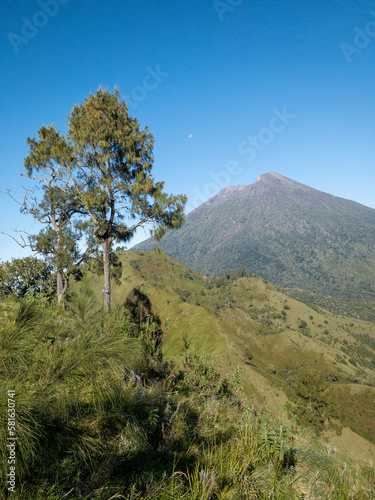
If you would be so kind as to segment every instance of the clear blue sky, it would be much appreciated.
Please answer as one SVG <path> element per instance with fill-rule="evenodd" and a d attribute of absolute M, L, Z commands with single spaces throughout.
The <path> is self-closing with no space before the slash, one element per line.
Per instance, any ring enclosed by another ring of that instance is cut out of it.
<path fill-rule="evenodd" d="M 105 0 L 2 0 L 0 23 L 0 113 L 0 190 L 11 189 L 14 196 L 21 198 L 23 160 L 28 151 L 24 139 L 34 137 L 41 126 L 54 123 L 62 132 L 66 131 L 66 117 L 73 107 L 101 85 L 112 90 L 116 84 L 128 102 L 130 114 L 139 118 L 142 127 L 148 125 L 156 138 L 153 177 L 166 182 L 166 192 L 188 194 L 190 210 L 226 185 L 252 184 L 260 174 L 273 171 L 316 188 L 375 208 L 375 4 L 366 0 L 162 0 Z M 4 195 L 0 195 L 0 232 L 11 232 L 14 227 L 36 233 L 39 229 L 28 217 L 19 213 L 18 206 Z M 0 234 L 0 259 L 7 260 L 28 254 L 7 237 Z"/>

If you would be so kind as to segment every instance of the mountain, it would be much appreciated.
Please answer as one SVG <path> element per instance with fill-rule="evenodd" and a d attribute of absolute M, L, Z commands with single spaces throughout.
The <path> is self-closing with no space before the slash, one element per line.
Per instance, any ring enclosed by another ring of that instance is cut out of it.
<path fill-rule="evenodd" d="M 246 186 L 229 186 L 187 215 L 185 224 L 179 229 L 168 233 L 158 246 L 168 255 L 205 275 L 219 275 L 227 270 L 231 271 L 242 266 L 256 275 L 265 277 L 277 286 L 295 290 L 304 295 L 310 302 L 321 303 L 327 295 L 332 297 L 331 305 L 335 305 L 339 313 L 344 306 L 340 299 L 351 300 L 350 314 L 360 311 L 366 319 L 375 319 L 373 308 L 375 296 L 375 210 L 354 202 L 319 191 L 275 173 L 271 172 L 260 176 L 253 184 Z M 155 244 L 151 239 L 136 246 L 133 250 L 151 250 Z"/>

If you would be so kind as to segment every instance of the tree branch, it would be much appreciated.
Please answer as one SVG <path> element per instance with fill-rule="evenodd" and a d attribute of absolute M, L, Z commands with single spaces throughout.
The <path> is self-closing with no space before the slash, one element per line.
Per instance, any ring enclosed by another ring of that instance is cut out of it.
<path fill-rule="evenodd" d="M 3 234 L 9 237 L 15 241 L 21 248 L 24 248 L 29 247 L 34 251 L 31 244 L 26 242 L 23 236 L 21 235 L 20 237 L 22 241 L 22 243 L 21 243 L 15 238 L 11 235 L 7 233 L 1 232 L 1 234 Z M 14 231 L 18 232 L 22 232 L 20 231 L 14 230 Z M 25 234 L 28 234 L 24 230 Z M 28 236 L 30 236 L 29 234 Z"/>

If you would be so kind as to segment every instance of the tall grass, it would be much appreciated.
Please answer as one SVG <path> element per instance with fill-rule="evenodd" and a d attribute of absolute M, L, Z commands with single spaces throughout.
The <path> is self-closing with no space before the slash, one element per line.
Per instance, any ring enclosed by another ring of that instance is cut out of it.
<path fill-rule="evenodd" d="M 239 369 L 233 376 L 222 376 L 209 356 L 186 350 L 179 371 L 162 359 L 160 334 L 155 341 L 156 327 L 149 318 L 139 332 L 120 307 L 105 316 L 97 307 L 90 290 L 82 287 L 66 312 L 42 305 L 33 300 L 3 303 L 0 307 L 0 352 L 1 410 L 0 445 L 2 478 L 8 473 L 6 416 L 7 390 L 15 390 L 17 433 L 17 498 L 28 500 L 87 499 L 165 500 L 258 499 L 371 499 L 375 488 L 375 471 L 370 464 L 360 464 L 326 448 L 309 436 L 297 434 L 284 423 L 273 419 L 267 410 L 259 415 L 242 394 Z M 0 498 L 7 498 L 6 485 L 2 482 Z"/>
<path fill-rule="evenodd" d="M 1 390 L 0 394 L 1 414 L 0 440 L 1 466 L 3 473 L 8 470 L 7 457 L 7 390 L 14 390 L 16 407 L 17 465 L 17 481 L 25 498 L 34 498 L 33 484 L 43 476 L 54 482 L 61 470 L 74 469 L 75 464 L 80 470 L 83 462 L 89 469 L 92 456 L 101 452 L 102 444 L 97 435 L 88 428 L 89 422 L 88 416 L 96 410 L 95 394 L 99 386 L 104 388 L 121 380 L 123 369 L 139 351 L 135 339 L 131 338 L 131 326 L 125 315 L 116 314 L 104 317 L 96 314 L 95 320 L 87 315 L 91 328 L 80 325 L 82 314 L 74 316 L 74 311 L 59 314 L 52 309 L 46 310 L 33 300 L 24 300 L 7 307 L 2 306 L 2 319 L 0 323 L 0 370 Z M 84 307 L 82 298 L 79 313 L 83 312 Z"/>

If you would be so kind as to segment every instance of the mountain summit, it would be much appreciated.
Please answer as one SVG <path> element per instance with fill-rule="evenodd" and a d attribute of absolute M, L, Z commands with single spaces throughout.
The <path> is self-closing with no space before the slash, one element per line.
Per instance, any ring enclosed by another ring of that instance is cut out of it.
<path fill-rule="evenodd" d="M 229 186 L 225 188 L 215 196 L 212 199 L 217 197 L 220 198 L 226 195 L 227 191 L 235 193 L 240 191 L 244 191 L 248 194 L 258 196 L 263 194 L 268 191 L 276 196 L 278 192 L 287 193 L 291 193 L 297 191 L 320 193 L 320 195 L 327 195 L 322 192 L 288 178 L 274 172 L 270 172 L 259 176 L 253 184 L 246 186 Z"/>
<path fill-rule="evenodd" d="M 317 197 L 324 197 L 329 195 L 283 176 L 274 172 L 270 172 L 259 176 L 253 184 L 249 185 L 229 186 L 225 188 L 206 202 L 199 206 L 196 210 L 207 209 L 207 206 L 211 207 L 215 204 L 220 204 L 224 201 L 240 198 L 244 200 L 251 198 L 255 199 L 261 197 L 277 197 L 281 194 L 304 193 L 315 193 Z M 187 216 L 194 214 L 195 210 Z"/>
<path fill-rule="evenodd" d="M 309 191 L 321 192 L 316 190 L 305 185 L 290 179 L 274 172 L 270 172 L 262 175 L 257 178 L 255 183 L 252 186 L 257 183 L 261 183 L 262 185 L 266 185 L 274 187 L 276 189 L 285 190 L 289 190 L 291 191 L 297 189 L 301 189 Z"/>
<path fill-rule="evenodd" d="M 228 186 L 187 215 L 185 224 L 179 229 L 168 233 L 158 246 L 168 255 L 200 272 L 210 275 L 222 274 L 226 270 L 230 271 L 242 266 L 255 274 L 265 277 L 278 286 L 303 289 L 337 297 L 375 299 L 375 210 L 351 201 L 336 197 L 287 178 L 274 172 L 261 175 L 253 184 L 246 186 Z M 151 239 L 136 246 L 136 250 L 151 250 L 155 244 Z"/>

